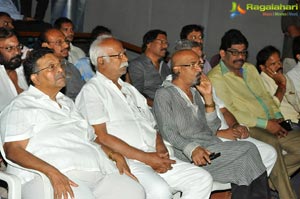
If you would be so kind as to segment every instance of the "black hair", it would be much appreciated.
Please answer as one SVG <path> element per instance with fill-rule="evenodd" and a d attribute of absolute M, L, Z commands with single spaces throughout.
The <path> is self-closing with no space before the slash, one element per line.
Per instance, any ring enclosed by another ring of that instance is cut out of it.
<path fill-rule="evenodd" d="M 0 12 L 0 17 L 6 16 L 7 17 L 11 18 L 11 17 L 8 13 L 4 12 Z"/>
<path fill-rule="evenodd" d="M 155 30 L 151 30 L 146 33 L 143 37 L 142 52 L 146 52 L 145 51 L 147 47 L 147 43 L 148 44 L 156 39 L 159 34 L 163 34 L 163 35 L 167 36 L 167 33 L 164 31 L 157 29 L 153 29 Z"/>
<path fill-rule="evenodd" d="M 71 23 L 73 26 L 73 22 L 68 18 L 64 17 L 59 17 L 61 18 L 56 19 L 53 25 L 54 27 L 55 28 L 60 29 L 63 23 Z"/>
<path fill-rule="evenodd" d="M 104 26 L 97 26 L 92 30 L 91 35 L 91 39 L 94 40 L 100 35 L 104 34 L 111 35 L 112 35 L 112 33 L 110 29 Z"/>
<path fill-rule="evenodd" d="M 265 47 L 259 51 L 256 57 L 256 67 L 260 74 L 261 72 L 260 65 L 265 65 L 265 64 L 268 59 L 272 54 L 277 53 L 280 57 L 280 51 L 276 48 L 273 46 L 270 45 Z"/>
<path fill-rule="evenodd" d="M 29 52 L 28 53 L 26 58 L 23 63 L 24 69 L 24 73 L 26 80 L 29 86 L 30 85 L 34 85 L 31 79 L 31 75 L 35 73 L 38 67 L 37 66 L 37 62 L 39 59 L 47 54 L 53 54 L 53 50 L 52 50 L 48 48 L 38 48 L 40 49 L 35 49 Z"/>
<path fill-rule="evenodd" d="M 294 38 L 293 41 L 293 47 L 292 45 L 293 52 L 293 56 L 297 64 L 298 60 L 299 61 L 296 56 L 298 55 L 296 54 L 300 54 L 300 36 L 298 36 Z"/>
<path fill-rule="evenodd" d="M 199 32 L 201 32 L 203 38 L 204 36 L 204 27 L 200 25 L 194 24 L 189 24 L 191 25 L 187 25 L 182 28 L 180 34 L 180 39 L 187 39 L 187 37 L 190 33 L 194 31 Z"/>
<path fill-rule="evenodd" d="M 220 50 L 226 50 L 232 46 L 232 45 L 239 44 L 244 44 L 246 47 L 247 50 L 248 46 L 248 42 L 246 38 L 239 30 L 235 29 L 229 29 L 224 35 L 221 40 L 221 43 Z"/>

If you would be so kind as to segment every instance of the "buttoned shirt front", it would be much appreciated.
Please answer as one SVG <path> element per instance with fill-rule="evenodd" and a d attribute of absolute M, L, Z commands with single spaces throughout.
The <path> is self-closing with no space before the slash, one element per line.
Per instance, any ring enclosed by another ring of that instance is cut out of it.
<path fill-rule="evenodd" d="M 95 125 L 105 123 L 108 133 L 121 139 L 128 144 L 143 151 L 151 152 L 155 151 L 156 141 L 156 131 L 154 128 L 156 124 L 154 119 L 147 105 L 146 100 L 133 86 L 119 79 L 118 82 L 122 88 L 121 90 L 110 80 L 100 73 L 96 71 L 96 75 L 86 83 L 79 94 L 76 99 L 76 105 L 78 109 L 91 125 Z"/>
<path fill-rule="evenodd" d="M 48 98 L 50 97 L 31 85 L 28 90 L 20 94 L 1 114 L 0 119 L 2 140 L 5 142 L 19 141 L 29 139 L 28 145 L 26 146 L 26 150 L 41 159 L 52 165 L 62 172 L 73 170 L 86 171 L 101 171 L 103 174 L 115 171 L 115 167 L 112 161 L 110 161 L 101 149 L 99 145 L 94 142 L 95 136 L 93 128 L 88 123 L 78 112 L 71 99 L 60 93 L 56 95 L 56 102 Z M 15 174 L 21 178 L 23 182 L 29 181 L 33 178 L 33 174 L 15 167 L 9 166 L 7 171 Z"/>
<path fill-rule="evenodd" d="M 300 62 L 298 62 L 297 65 L 294 66 L 287 74 L 287 75 L 292 81 L 294 85 L 297 92 L 298 96 L 300 96 Z"/>
<path fill-rule="evenodd" d="M 11 102 L 13 98 L 15 98 L 18 94 L 15 87 L 13 83 L 9 77 L 3 65 L 0 65 L 0 108 L 0 112 L 4 109 L 6 105 L 7 105 Z M 18 85 L 24 90 L 26 90 L 28 88 L 27 83 L 25 79 L 23 70 L 23 66 L 17 68 L 16 71 L 18 79 Z"/>
<path fill-rule="evenodd" d="M 246 63 L 242 66 L 241 71 L 243 78 L 240 77 L 229 71 L 225 65 L 222 61 L 209 72 L 208 76 L 212 82 L 214 87 L 216 91 L 217 96 L 225 103 L 226 107 L 237 119 L 239 123 L 242 123 L 250 127 L 258 126 L 256 127 L 266 128 L 267 122 L 270 119 L 279 118 L 283 117 L 278 107 L 274 101 L 272 97 L 267 91 L 261 78 L 258 73 L 256 68 L 252 65 L 248 63 Z"/>
<path fill-rule="evenodd" d="M 163 61 L 160 62 L 160 66 L 158 70 L 155 67 L 151 60 L 144 54 L 142 54 L 142 55 L 135 59 L 129 62 L 129 66 L 128 69 L 131 80 L 132 85 L 141 93 L 146 97 L 152 99 L 154 99 L 155 93 L 167 76 L 171 73 L 170 69 L 167 64 Z"/>
<path fill-rule="evenodd" d="M 86 56 L 83 50 L 78 47 L 74 46 L 71 42 L 70 45 L 70 47 L 68 59 L 69 62 L 75 65 L 78 60 Z"/>
<path fill-rule="evenodd" d="M 280 109 L 280 110 L 284 117 L 284 119 L 291 119 L 293 122 L 298 123 L 299 118 L 300 120 L 300 114 L 299 116 L 300 110 L 300 100 L 295 90 L 294 86 L 289 77 L 286 76 L 286 91 L 284 96 L 281 102 L 279 100 L 275 95 L 276 92 L 278 87 L 274 80 L 265 73 L 263 72 L 262 71 L 260 75 L 266 87 L 268 92 L 272 95 L 274 100 Z"/>

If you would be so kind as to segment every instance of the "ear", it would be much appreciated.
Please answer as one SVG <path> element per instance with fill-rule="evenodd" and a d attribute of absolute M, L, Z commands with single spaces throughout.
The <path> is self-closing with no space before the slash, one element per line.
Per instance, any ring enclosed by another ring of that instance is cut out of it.
<path fill-rule="evenodd" d="M 296 57 L 297 60 L 300 61 L 300 54 L 297 54 Z"/>
<path fill-rule="evenodd" d="M 261 71 L 263 71 L 263 73 L 266 69 L 265 65 L 260 64 L 259 66 Z"/>
<path fill-rule="evenodd" d="M 37 76 L 37 74 L 31 74 L 30 78 L 34 85 L 39 85 L 40 84 L 39 80 Z"/>
<path fill-rule="evenodd" d="M 97 66 L 98 64 L 103 65 L 104 64 L 104 60 L 103 57 L 98 57 L 97 60 Z"/>
<path fill-rule="evenodd" d="M 49 46 L 47 42 L 43 42 L 41 46 L 44 47 L 50 48 L 49 47 Z"/>
<path fill-rule="evenodd" d="M 226 54 L 225 50 L 220 50 L 219 53 L 222 60 L 224 58 Z"/>

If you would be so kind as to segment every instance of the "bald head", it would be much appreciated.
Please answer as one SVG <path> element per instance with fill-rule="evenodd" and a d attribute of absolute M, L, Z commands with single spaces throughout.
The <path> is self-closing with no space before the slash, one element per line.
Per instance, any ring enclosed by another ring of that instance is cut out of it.
<path fill-rule="evenodd" d="M 199 57 L 193 50 L 189 49 L 183 49 L 185 50 L 181 50 L 177 51 L 173 54 L 171 58 L 172 68 L 177 65 L 184 65 L 192 62 L 190 61 L 195 59 L 199 60 Z"/>

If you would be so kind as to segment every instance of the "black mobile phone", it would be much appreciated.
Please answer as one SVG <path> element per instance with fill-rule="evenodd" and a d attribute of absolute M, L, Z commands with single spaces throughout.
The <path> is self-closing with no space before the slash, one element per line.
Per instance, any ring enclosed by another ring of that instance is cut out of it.
<path fill-rule="evenodd" d="M 220 152 L 216 153 L 214 152 L 209 155 L 210 160 L 213 160 L 219 157 L 221 154 Z"/>
<path fill-rule="evenodd" d="M 292 127 L 291 120 L 285 120 L 279 123 L 281 126 L 282 127 L 286 130 L 289 131 L 293 130 L 292 129 Z"/>

